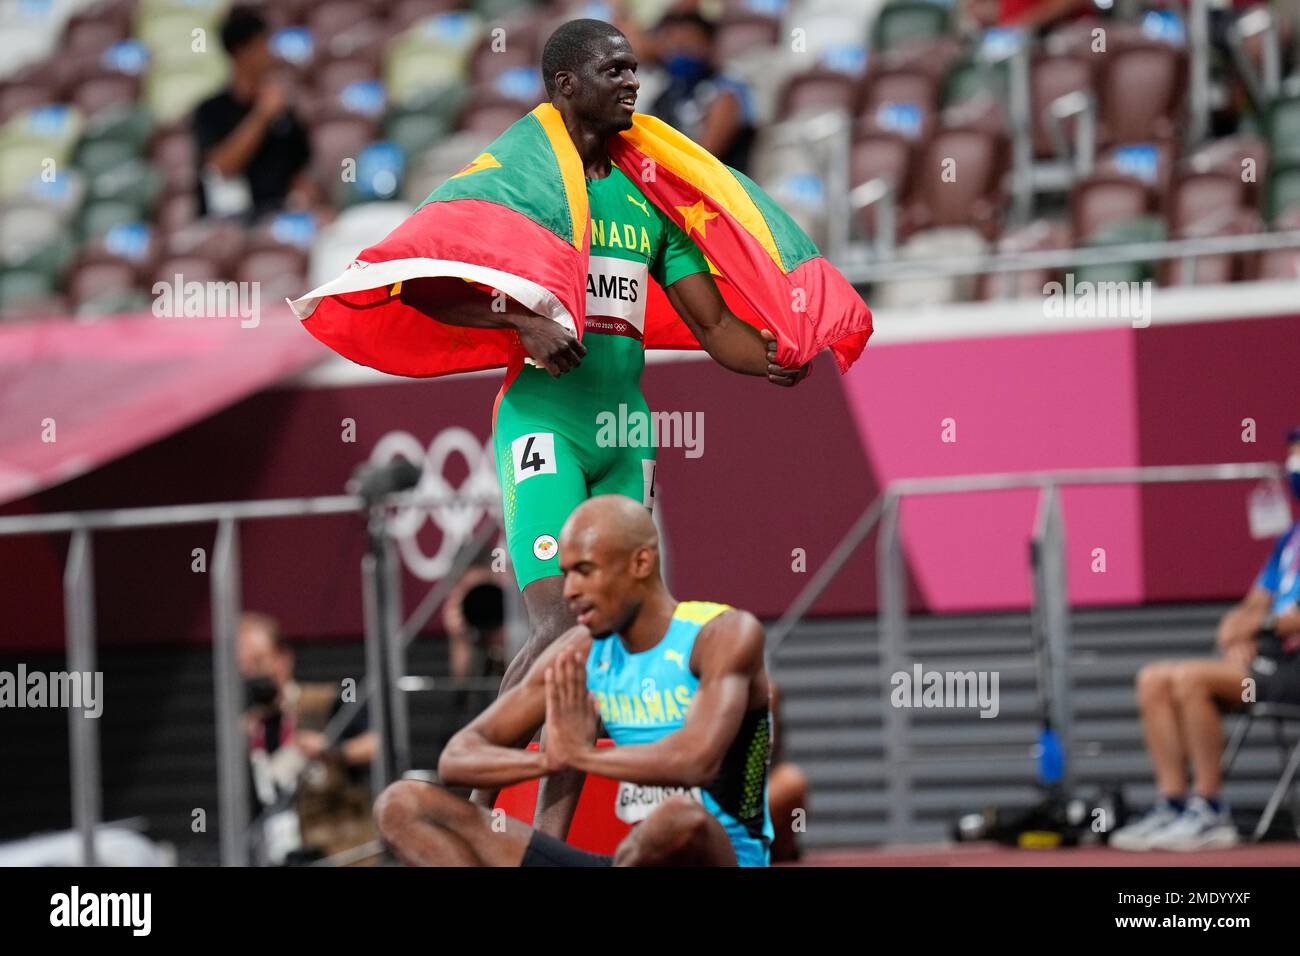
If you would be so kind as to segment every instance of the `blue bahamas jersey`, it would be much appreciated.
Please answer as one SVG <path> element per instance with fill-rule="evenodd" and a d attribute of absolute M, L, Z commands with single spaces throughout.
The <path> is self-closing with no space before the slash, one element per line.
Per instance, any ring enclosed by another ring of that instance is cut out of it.
<path fill-rule="evenodd" d="M 594 642 L 587 663 L 587 687 L 597 697 L 604 726 L 617 746 L 652 743 L 682 727 L 700 680 L 688 669 L 696 636 L 706 623 L 731 607 L 725 604 L 691 601 L 678 603 L 666 635 L 653 647 L 641 653 L 628 653 L 617 633 Z M 696 799 L 721 823 L 732 841 L 740 866 L 765 866 L 769 864 L 773 829 L 768 809 L 767 784 L 771 747 L 770 709 L 765 705 L 746 713 L 716 778 L 703 788 L 659 787 L 620 783 L 616 813 L 628 823 L 639 823 L 672 794 L 685 792 Z"/>

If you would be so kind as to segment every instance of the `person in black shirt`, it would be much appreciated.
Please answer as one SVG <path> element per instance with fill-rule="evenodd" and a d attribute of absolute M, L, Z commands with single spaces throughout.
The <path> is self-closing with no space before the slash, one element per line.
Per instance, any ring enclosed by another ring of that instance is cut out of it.
<path fill-rule="evenodd" d="M 243 213 L 250 221 L 285 207 L 308 207 L 317 197 L 307 172 L 311 156 L 308 135 L 289 104 L 283 89 L 265 80 L 275 61 L 269 46 L 267 24 L 252 8 L 237 6 L 231 9 L 221 29 L 222 42 L 232 61 L 229 87 L 198 105 L 192 120 L 199 166 L 198 209 L 200 215 Z M 220 184 L 223 179 L 245 184 L 246 193 L 230 183 Z M 219 187 L 222 195 L 213 195 Z"/>

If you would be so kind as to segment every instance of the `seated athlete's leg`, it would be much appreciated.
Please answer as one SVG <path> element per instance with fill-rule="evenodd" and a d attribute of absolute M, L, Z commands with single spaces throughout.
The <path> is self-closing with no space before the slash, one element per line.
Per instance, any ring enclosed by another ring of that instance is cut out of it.
<path fill-rule="evenodd" d="M 614 865 L 632 867 L 667 866 L 737 866 L 735 852 L 724 828 L 701 804 L 682 794 L 668 799 L 620 843 L 614 856 Z"/>
<path fill-rule="evenodd" d="M 518 866 L 522 860 L 532 834 L 531 828 L 503 814 L 498 815 L 495 828 L 493 814 L 435 784 L 412 780 L 400 780 L 387 787 L 376 802 L 374 813 L 381 836 L 402 862 L 411 866 Z"/>

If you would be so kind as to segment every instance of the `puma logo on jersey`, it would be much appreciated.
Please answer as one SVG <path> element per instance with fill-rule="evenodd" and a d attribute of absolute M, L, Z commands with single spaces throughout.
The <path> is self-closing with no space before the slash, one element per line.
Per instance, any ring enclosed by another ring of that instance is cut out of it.
<path fill-rule="evenodd" d="M 641 208 L 647 217 L 650 217 L 645 200 L 638 200 L 630 194 L 626 194 L 626 198 L 635 205 Z"/>
<path fill-rule="evenodd" d="M 666 660 L 675 661 L 681 669 L 686 669 L 686 664 L 680 652 L 668 648 L 664 653 L 664 659 Z"/>

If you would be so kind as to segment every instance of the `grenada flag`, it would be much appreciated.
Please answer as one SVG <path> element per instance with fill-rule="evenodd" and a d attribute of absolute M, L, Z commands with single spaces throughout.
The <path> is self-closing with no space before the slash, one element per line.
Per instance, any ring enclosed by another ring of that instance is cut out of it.
<path fill-rule="evenodd" d="M 511 126 L 478 157 L 436 189 L 414 213 L 380 242 L 361 252 L 345 273 L 289 303 L 310 334 L 350 360 L 392 374 L 421 377 L 507 366 L 516 333 L 503 329 L 470 329 L 437 322 L 400 300 L 401 282 L 418 277 L 458 276 L 488 291 L 500 291 L 580 338 L 584 327 L 590 223 L 583 164 L 556 107 L 544 102 Z M 612 138 L 608 147 L 611 161 L 700 246 L 729 309 L 752 326 L 769 328 L 778 338 L 778 363 L 798 367 L 829 346 L 842 373 L 858 358 L 872 331 L 871 314 L 861 297 L 784 211 L 754 183 L 657 118 L 634 113 L 633 128 Z M 661 290 L 651 281 L 643 339 L 645 348 L 700 348 Z"/>

